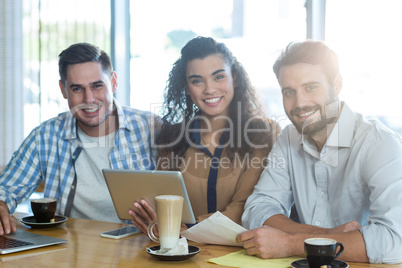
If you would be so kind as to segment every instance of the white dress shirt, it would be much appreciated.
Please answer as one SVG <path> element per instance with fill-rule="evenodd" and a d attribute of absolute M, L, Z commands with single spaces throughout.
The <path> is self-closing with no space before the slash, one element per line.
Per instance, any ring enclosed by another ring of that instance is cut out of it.
<path fill-rule="evenodd" d="M 400 137 L 377 121 L 368 121 L 359 114 L 354 112 L 344 103 L 341 114 L 321 152 L 317 152 L 315 146 L 303 139 L 293 125 L 286 127 L 278 138 L 269 156 L 269 162 L 253 192 L 246 202 L 245 211 L 242 217 L 242 222 L 245 227 L 251 229 L 261 227 L 265 221 L 273 215 L 282 214 L 289 216 L 292 204 L 295 204 L 301 223 L 327 228 L 332 228 L 354 220 L 362 225 L 360 231 L 363 235 L 370 263 L 395 263 L 402 262 L 402 141 Z"/>

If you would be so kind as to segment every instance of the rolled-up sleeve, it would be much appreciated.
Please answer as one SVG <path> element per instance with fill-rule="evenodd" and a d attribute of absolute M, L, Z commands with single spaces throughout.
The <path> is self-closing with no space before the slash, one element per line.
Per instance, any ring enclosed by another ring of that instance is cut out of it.
<path fill-rule="evenodd" d="M 25 140 L 18 150 L 13 155 L 9 163 L 0 175 L 0 200 L 5 202 L 9 209 L 10 215 L 14 212 L 19 202 L 28 197 L 36 189 L 40 182 L 41 176 L 39 169 L 39 162 L 35 140 L 35 129 Z"/>
<path fill-rule="evenodd" d="M 280 146 L 286 136 L 283 132 L 278 138 L 269 155 L 267 165 L 261 175 L 260 179 L 253 192 L 247 200 L 242 218 L 242 225 L 251 230 L 252 229 L 261 227 L 267 219 L 274 215 L 281 214 L 289 216 L 291 206 L 293 202 L 292 192 L 287 163 L 285 156 L 284 147 Z"/>
<path fill-rule="evenodd" d="M 366 142 L 362 149 L 366 151 L 361 161 L 361 170 L 370 191 L 370 216 L 368 220 L 368 225 L 364 226 L 360 230 L 364 238 L 367 253 L 370 263 L 398 263 L 402 262 L 402 143 L 399 137 L 381 133 Z"/>

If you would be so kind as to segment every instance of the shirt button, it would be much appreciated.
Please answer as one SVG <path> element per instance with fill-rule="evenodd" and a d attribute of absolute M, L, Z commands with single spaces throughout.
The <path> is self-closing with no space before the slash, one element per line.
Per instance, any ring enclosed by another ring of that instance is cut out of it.
<path fill-rule="evenodd" d="M 315 225 L 316 224 L 318 227 L 320 225 L 320 221 L 316 221 Z"/>
<path fill-rule="evenodd" d="M 73 185 L 72 184 L 71 189 L 75 189 L 75 186 Z"/>
<path fill-rule="evenodd" d="M 320 192 L 320 196 L 323 197 L 324 196 L 324 192 Z"/>

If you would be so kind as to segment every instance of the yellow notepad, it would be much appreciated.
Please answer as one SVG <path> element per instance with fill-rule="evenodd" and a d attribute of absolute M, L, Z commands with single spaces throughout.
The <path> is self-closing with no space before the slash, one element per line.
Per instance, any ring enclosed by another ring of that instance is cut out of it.
<path fill-rule="evenodd" d="M 285 268 L 289 267 L 292 262 L 303 258 L 299 257 L 292 257 L 277 259 L 263 259 L 253 256 L 248 255 L 245 249 L 235 252 L 219 257 L 207 260 L 207 262 L 215 263 L 215 264 L 228 266 L 232 267 L 249 268 L 267 267 L 274 268 Z"/>

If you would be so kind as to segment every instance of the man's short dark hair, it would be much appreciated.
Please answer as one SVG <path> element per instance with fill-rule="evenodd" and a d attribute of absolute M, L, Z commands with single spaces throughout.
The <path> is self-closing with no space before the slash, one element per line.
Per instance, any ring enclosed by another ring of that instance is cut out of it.
<path fill-rule="evenodd" d="M 335 52 L 330 49 L 324 42 L 320 41 L 307 40 L 303 42 L 294 42 L 290 43 L 287 47 L 281 54 L 276 61 L 273 66 L 273 70 L 278 80 L 279 80 L 279 72 L 281 67 L 282 67 L 299 63 L 304 63 L 316 65 L 321 65 L 325 72 L 329 83 L 332 84 L 335 78 L 339 72 L 339 63 L 338 58 Z"/>
<path fill-rule="evenodd" d="M 98 47 L 92 44 L 86 43 L 76 43 L 64 50 L 59 54 L 59 71 L 60 79 L 64 85 L 67 75 L 67 70 L 68 66 L 81 63 L 92 62 L 98 62 L 102 65 L 102 70 L 107 74 L 112 75 L 113 69 L 110 58 L 105 52 Z"/>

